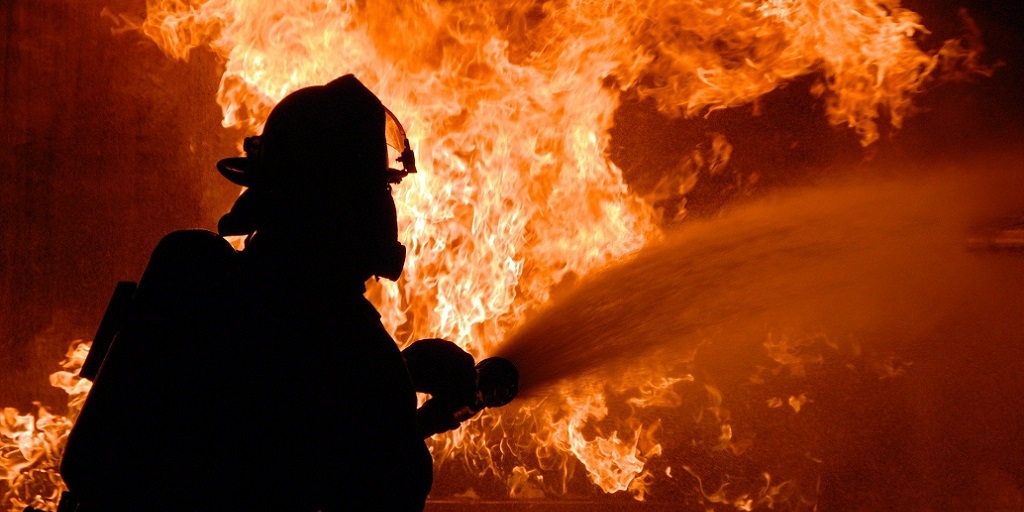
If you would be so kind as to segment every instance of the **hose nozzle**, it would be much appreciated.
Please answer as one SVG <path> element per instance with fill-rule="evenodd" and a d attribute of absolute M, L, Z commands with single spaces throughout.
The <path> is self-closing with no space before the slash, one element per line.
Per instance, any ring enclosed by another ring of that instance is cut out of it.
<path fill-rule="evenodd" d="M 498 407 L 506 405 L 514 399 L 519 389 L 519 374 L 517 369 L 510 360 L 499 357 L 492 357 L 481 360 L 475 367 L 480 408 L 489 407 Z"/>

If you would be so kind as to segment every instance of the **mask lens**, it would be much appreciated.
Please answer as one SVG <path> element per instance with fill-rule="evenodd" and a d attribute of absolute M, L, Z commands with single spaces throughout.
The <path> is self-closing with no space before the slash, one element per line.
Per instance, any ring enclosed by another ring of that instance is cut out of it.
<path fill-rule="evenodd" d="M 416 173 L 415 158 L 404 129 L 394 114 L 385 107 L 385 137 L 388 148 L 388 158 L 389 162 L 388 179 L 389 183 L 399 183 L 408 173 Z"/>
<path fill-rule="evenodd" d="M 389 165 L 396 166 L 401 163 L 398 159 L 406 148 L 405 146 L 407 137 L 403 127 L 402 127 L 397 118 L 391 111 L 385 108 L 385 116 L 386 120 L 385 127 L 385 137 L 389 152 Z"/>

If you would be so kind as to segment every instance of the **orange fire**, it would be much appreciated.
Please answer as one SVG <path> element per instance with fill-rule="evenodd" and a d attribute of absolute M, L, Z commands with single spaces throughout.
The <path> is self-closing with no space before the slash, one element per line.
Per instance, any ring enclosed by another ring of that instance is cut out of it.
<path fill-rule="evenodd" d="M 914 38 L 925 31 L 917 15 L 892 0 L 653 0 L 633 2 L 362 2 L 338 0 L 148 0 L 148 18 L 127 24 L 144 32 L 172 58 L 187 59 L 191 51 L 210 51 L 220 57 L 224 70 L 216 100 L 223 108 L 223 124 L 255 135 L 274 104 L 293 90 L 354 72 L 404 122 L 422 172 L 395 189 L 402 238 L 410 250 L 405 272 L 399 283 L 374 283 L 369 293 L 401 345 L 422 337 L 450 338 L 479 358 L 495 352 L 511 330 L 547 303 L 558 285 L 625 258 L 663 236 L 655 208 L 631 192 L 608 155 L 613 117 L 625 90 L 652 98 L 665 115 L 693 116 L 750 103 L 801 75 L 818 77 L 812 92 L 825 102 L 830 122 L 856 130 L 865 146 L 878 139 L 878 118 L 885 117 L 897 128 L 910 111 L 913 96 L 953 59 L 969 61 L 970 51 L 955 40 L 936 53 L 921 50 Z M 566 491 L 577 467 L 604 493 L 628 492 L 641 501 L 656 478 L 681 478 L 690 466 L 653 474 L 646 464 L 661 453 L 658 418 L 630 413 L 610 418 L 606 383 L 567 383 L 559 401 L 526 402 L 514 410 L 482 413 L 459 430 L 430 440 L 437 464 L 460 459 L 475 473 L 496 475 L 512 497 L 538 497 Z M 28 504 L 52 508 L 60 478 L 53 476 L 50 490 L 37 492 L 21 485 L 26 471 L 54 471 L 62 438 L 72 420 L 41 412 L 34 417 L 6 409 L 2 418 L 3 468 L 18 507 Z M 629 410 L 680 405 L 672 386 L 693 377 L 667 378 L 653 370 L 614 384 L 612 392 L 629 395 Z M 774 498 L 781 486 L 764 475 L 763 492 L 731 497 L 701 489 L 705 499 L 745 509 Z M 724 415 L 712 449 L 743 451 Z M 722 137 L 702 165 L 725 165 L 730 146 Z M 56 383 L 82 398 L 88 383 L 60 372 Z M 798 412 L 808 399 L 797 393 L 768 404 Z M 690 165 L 678 180 L 683 194 L 693 185 L 701 165 Z M 88 345 L 78 344 L 68 360 L 80 362 Z M 717 416 L 714 387 L 708 387 L 709 413 Z"/>

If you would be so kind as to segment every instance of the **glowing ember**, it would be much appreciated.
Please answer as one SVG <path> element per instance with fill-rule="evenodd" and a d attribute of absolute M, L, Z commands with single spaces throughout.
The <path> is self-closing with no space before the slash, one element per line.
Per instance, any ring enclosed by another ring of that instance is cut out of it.
<path fill-rule="evenodd" d="M 171 56 L 184 59 L 194 50 L 212 51 L 223 59 L 224 71 L 218 96 L 226 125 L 257 134 L 270 108 L 290 91 L 353 72 L 402 120 L 411 137 L 421 172 L 396 189 L 401 235 L 411 252 L 399 283 L 373 283 L 370 292 L 400 344 L 424 337 L 450 338 L 479 358 L 492 353 L 529 314 L 547 304 L 556 286 L 624 258 L 662 237 L 654 209 L 627 189 L 619 169 L 608 157 L 612 119 L 624 90 L 653 98 L 664 114 L 692 116 L 749 103 L 801 75 L 818 76 L 813 92 L 825 101 L 830 122 L 855 129 L 865 145 L 878 139 L 877 119 L 884 116 L 897 128 L 910 110 L 912 97 L 950 57 L 969 62 L 971 53 L 954 41 L 938 54 L 922 51 L 913 38 L 924 30 L 916 14 L 889 0 L 642 1 L 613 3 L 572 1 L 512 4 L 497 2 L 364 2 L 333 0 L 148 0 L 148 17 L 137 26 Z M 438 463 L 461 458 L 476 475 L 495 474 L 512 497 L 534 497 L 569 492 L 577 463 L 603 492 L 627 491 L 642 501 L 655 477 L 647 463 L 661 453 L 658 418 L 637 411 L 680 406 L 676 388 L 693 382 L 650 370 L 611 385 L 569 384 L 556 399 L 525 403 L 503 414 L 485 412 L 457 431 L 430 441 Z M 73 418 L 54 417 L 41 408 L 37 417 L 4 410 L 2 463 L 15 505 L 52 503 L 59 479 L 48 472 L 50 489 L 36 498 L 27 495 L 26 468 L 54 468 L 62 437 Z M 745 442 L 737 439 L 716 388 L 705 387 L 708 402 L 698 413 L 714 418 L 709 449 L 741 453 Z M 701 487 L 702 499 L 746 510 L 775 501 L 788 484 L 777 484 L 765 473 L 759 492 L 735 496 Z M 815 361 L 786 350 L 787 345 L 767 343 L 768 351 L 780 367 L 797 368 Z M 814 401 L 800 392 L 766 398 L 767 408 L 800 411 Z M 56 379 L 74 397 L 84 396 L 86 383 L 64 372 Z M 725 164 L 731 146 L 719 135 L 709 165 Z M 677 465 L 676 479 L 688 471 L 701 481 L 695 468 Z M 628 405 L 612 410 L 609 392 Z"/>

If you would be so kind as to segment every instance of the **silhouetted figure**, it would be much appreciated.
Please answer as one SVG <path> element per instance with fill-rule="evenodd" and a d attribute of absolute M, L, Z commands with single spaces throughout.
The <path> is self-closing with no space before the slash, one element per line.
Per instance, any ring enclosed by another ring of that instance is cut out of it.
<path fill-rule="evenodd" d="M 432 483 L 432 461 L 416 421 L 416 393 L 402 354 L 364 294 L 364 283 L 373 276 L 397 280 L 404 264 L 405 250 L 399 241 L 391 185 L 416 168 L 402 127 L 371 91 L 349 74 L 325 85 L 301 89 L 287 96 L 273 110 L 260 137 L 246 139 L 246 157 L 223 159 L 217 166 L 227 178 L 248 188 L 219 223 L 218 233 L 196 229 L 171 233 L 156 248 L 125 313 L 67 445 L 61 471 L 80 512 L 139 511 L 277 511 L 354 510 L 354 503 L 369 503 L 358 508 L 387 511 L 421 510 Z M 248 235 L 245 250 L 235 252 L 222 235 Z M 402 170 L 389 169 L 388 141 L 401 153 Z"/>

